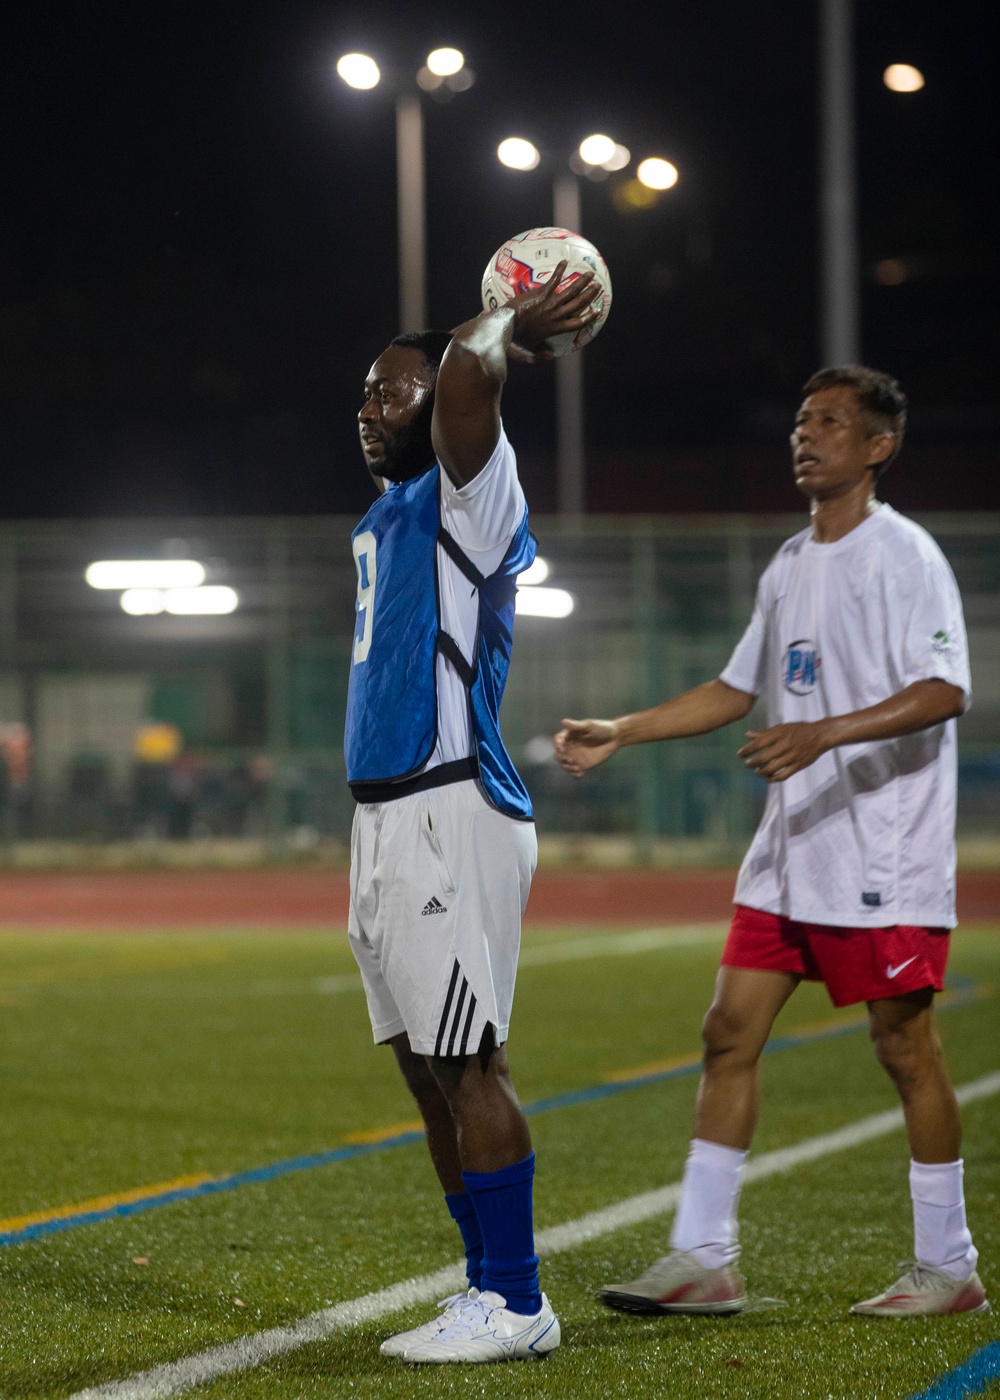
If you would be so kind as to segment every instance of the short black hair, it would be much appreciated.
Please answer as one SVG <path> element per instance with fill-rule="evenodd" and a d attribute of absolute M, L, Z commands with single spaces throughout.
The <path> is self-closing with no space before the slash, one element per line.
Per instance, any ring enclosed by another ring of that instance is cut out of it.
<path fill-rule="evenodd" d="M 436 372 L 452 339 L 452 332 L 437 330 L 426 330 L 428 331 L 404 333 L 390 341 L 390 346 L 415 349 L 421 352 L 430 365 Z"/>
<path fill-rule="evenodd" d="M 803 393 L 807 395 L 829 388 L 844 386 L 854 391 L 863 414 L 868 418 L 872 435 L 888 433 L 894 437 L 892 453 L 875 468 L 875 480 L 882 475 L 901 450 L 906 429 L 908 401 L 897 380 L 888 374 L 862 365 L 847 365 L 823 369 L 812 375 L 803 386 Z"/>

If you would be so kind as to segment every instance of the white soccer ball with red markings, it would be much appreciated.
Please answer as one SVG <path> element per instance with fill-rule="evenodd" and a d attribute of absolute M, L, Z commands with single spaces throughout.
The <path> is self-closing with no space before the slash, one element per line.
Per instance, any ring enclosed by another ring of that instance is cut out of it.
<path fill-rule="evenodd" d="M 566 229 L 546 227 L 528 230 L 505 241 L 487 264 L 482 281 L 482 300 L 484 309 L 492 311 L 520 293 L 548 281 L 557 265 L 565 259 L 567 265 L 560 290 L 588 271 L 593 271 L 600 288 L 599 294 L 592 304 L 598 313 L 597 319 L 585 328 L 575 332 L 552 337 L 547 343 L 555 357 L 581 349 L 595 337 L 607 319 L 612 301 L 611 279 L 605 260 L 594 245 L 582 236 Z"/>

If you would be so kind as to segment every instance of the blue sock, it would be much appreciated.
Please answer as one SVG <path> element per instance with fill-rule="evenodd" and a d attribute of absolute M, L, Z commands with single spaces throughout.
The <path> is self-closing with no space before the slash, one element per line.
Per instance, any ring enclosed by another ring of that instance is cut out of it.
<path fill-rule="evenodd" d="M 470 1288 L 482 1289 L 483 1241 L 478 1219 L 471 1197 L 465 1192 L 444 1195 L 450 1213 L 460 1230 L 465 1248 L 467 1276 Z"/>
<path fill-rule="evenodd" d="M 538 1266 L 539 1260 L 534 1251 L 532 1208 L 532 1187 L 534 1171 L 534 1153 L 519 1162 L 491 1173 L 463 1172 L 463 1180 L 475 1209 L 482 1235 L 484 1253 L 481 1288 L 501 1294 L 510 1310 L 531 1316 L 541 1309 Z"/>

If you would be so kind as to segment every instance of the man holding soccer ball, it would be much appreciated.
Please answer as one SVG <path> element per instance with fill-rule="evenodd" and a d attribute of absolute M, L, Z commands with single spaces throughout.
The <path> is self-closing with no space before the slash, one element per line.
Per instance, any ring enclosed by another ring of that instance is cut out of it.
<path fill-rule="evenodd" d="M 508 358 L 548 358 L 553 337 L 583 334 L 594 325 L 599 287 L 590 272 L 560 286 L 564 261 L 549 279 L 447 333 L 430 331 L 399 337 L 377 358 L 367 376 L 358 427 L 367 468 L 382 493 L 352 535 L 359 587 L 344 744 L 349 782 L 358 804 L 352 838 L 350 942 L 362 973 L 375 1041 L 390 1044 L 423 1118 L 432 1161 L 465 1245 L 469 1289 L 445 1301 L 439 1317 L 383 1343 L 382 1353 L 414 1363 L 485 1362 L 545 1356 L 560 1343 L 559 1323 L 540 1289 L 532 1219 L 533 1156 L 530 1135 L 509 1075 L 506 1051 L 522 916 L 537 856 L 530 799 L 500 739 L 499 708 L 509 664 L 517 577 L 536 553 L 513 452 L 499 418 Z"/>
<path fill-rule="evenodd" d="M 862 366 L 821 371 L 808 382 L 791 438 L 795 483 L 810 502 L 811 525 L 783 545 L 761 578 L 752 622 L 720 677 L 653 709 L 614 720 L 565 721 L 554 743 L 562 766 L 578 777 L 625 745 L 703 734 L 746 717 L 758 696 L 767 697 L 769 727 L 750 734 L 739 756 L 771 785 L 763 818 L 737 879 L 735 913 L 704 1030 L 704 1061 L 691 1146 L 668 1252 L 636 1280 L 604 1287 L 601 1297 L 612 1307 L 647 1313 L 733 1313 L 745 1306 L 746 1290 L 738 1269 L 737 1204 L 758 1110 L 758 1062 L 775 1018 L 802 978 L 823 980 L 836 1006 L 866 1001 L 876 1056 L 900 1094 L 909 1140 L 916 1259 L 887 1290 L 850 1308 L 854 1314 L 889 1317 L 977 1311 L 988 1307 L 965 1214 L 958 1108 L 933 1021 L 933 993 L 941 991 L 955 909 L 956 718 L 967 706 L 971 685 L 961 601 L 950 567 L 929 534 L 876 499 L 874 485 L 902 446 L 907 403 L 895 379 Z"/>

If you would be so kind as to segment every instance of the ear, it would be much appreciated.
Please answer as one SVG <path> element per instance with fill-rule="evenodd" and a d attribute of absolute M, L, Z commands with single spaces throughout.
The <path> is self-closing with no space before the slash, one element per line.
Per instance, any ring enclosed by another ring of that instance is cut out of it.
<path fill-rule="evenodd" d="M 867 467 L 876 467 L 887 461 L 893 451 L 895 444 L 895 436 L 891 433 L 884 432 L 875 434 L 868 439 L 867 458 L 866 463 Z"/>

